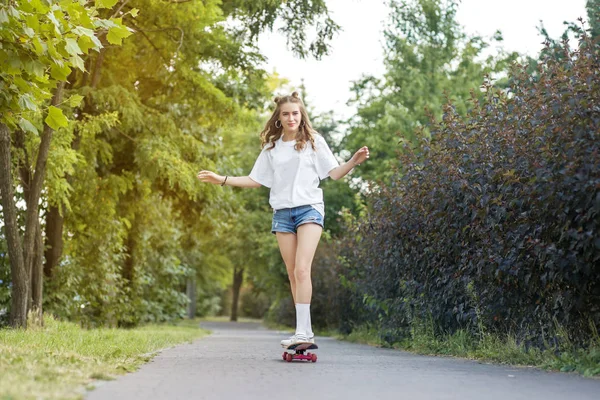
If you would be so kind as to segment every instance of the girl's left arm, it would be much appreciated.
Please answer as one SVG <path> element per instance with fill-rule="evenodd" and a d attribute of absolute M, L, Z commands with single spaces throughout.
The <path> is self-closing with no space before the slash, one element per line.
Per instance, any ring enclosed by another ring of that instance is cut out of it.
<path fill-rule="evenodd" d="M 329 173 L 329 175 L 332 179 L 337 180 L 343 177 L 349 173 L 355 166 L 359 165 L 367 159 L 369 158 L 369 149 L 365 146 L 360 149 L 354 154 L 350 160 L 343 164 L 333 169 Z"/>

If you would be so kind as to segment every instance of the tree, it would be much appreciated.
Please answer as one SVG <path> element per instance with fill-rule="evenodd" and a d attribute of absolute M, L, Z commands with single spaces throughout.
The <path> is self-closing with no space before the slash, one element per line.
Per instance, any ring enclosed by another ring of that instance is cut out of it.
<path fill-rule="evenodd" d="M 600 0 L 587 0 L 586 6 L 588 17 L 588 23 L 591 28 L 590 35 L 592 38 L 596 38 L 600 37 Z"/>
<path fill-rule="evenodd" d="M 138 33 L 119 48 L 105 46 L 104 51 L 85 59 L 90 74 L 75 72 L 69 76 L 68 90 L 86 97 L 82 106 L 72 111 L 73 123 L 70 141 L 63 142 L 62 155 L 71 154 L 71 173 L 56 176 L 56 188 L 71 188 L 61 198 L 53 197 L 47 227 L 48 247 L 54 252 L 46 264 L 52 290 L 49 306 L 57 312 L 93 325 L 100 323 L 130 325 L 149 320 L 177 318 L 183 308 L 181 295 L 190 276 L 203 283 L 225 264 L 217 254 L 224 248 L 211 249 L 207 244 L 228 230 L 226 221 L 236 216 L 236 196 L 221 189 L 198 184 L 195 176 L 198 169 L 221 165 L 234 170 L 240 163 L 233 155 L 240 150 L 232 141 L 262 109 L 267 94 L 264 71 L 257 67 L 262 58 L 256 49 L 252 32 L 223 22 L 231 16 L 244 25 L 268 30 L 269 26 L 257 13 L 256 2 L 168 2 L 153 0 L 121 2 L 117 9 L 126 13 L 122 20 Z M 297 14 L 303 21 L 296 29 L 305 29 L 328 11 L 323 7 L 308 8 Z M 264 2 L 265 14 L 279 15 L 287 4 Z M 62 239 L 66 234 L 69 238 L 61 258 Z M 295 35 L 292 42 L 300 45 L 305 39 Z M 213 266 L 206 260 L 220 260 Z"/>
<path fill-rule="evenodd" d="M 516 54 L 492 56 L 483 59 L 483 52 L 490 45 L 483 37 L 466 35 L 456 20 L 458 0 L 405 0 L 390 2 L 390 20 L 384 32 L 385 40 L 385 61 L 386 71 L 382 79 L 371 76 L 367 76 L 353 84 L 354 97 L 350 101 L 358 107 L 358 114 L 350 120 L 350 133 L 344 138 L 343 146 L 349 149 L 367 145 L 371 148 L 371 161 L 356 171 L 357 175 L 370 181 L 385 180 L 391 176 L 397 153 L 402 151 L 401 142 L 413 146 L 418 138 L 419 127 L 426 136 L 431 111 L 438 118 L 445 96 L 452 97 L 456 108 L 462 114 L 466 113 L 470 92 L 479 88 L 484 75 L 503 72 Z M 501 41 L 501 35 L 497 34 L 493 41 Z"/>
<path fill-rule="evenodd" d="M 0 38 L 2 45 L 0 52 L 1 67 L 0 128 L 0 184 L 5 231 L 11 267 L 12 293 L 10 323 L 16 327 L 26 327 L 28 300 L 32 293 L 36 295 L 35 306 L 41 313 L 41 279 L 39 268 L 32 271 L 34 260 L 41 251 L 39 219 L 39 205 L 50 145 L 54 131 L 67 126 L 68 122 L 59 107 L 62 103 L 64 83 L 72 67 L 84 70 L 83 59 L 79 56 L 102 47 L 97 36 L 102 32 L 123 37 L 131 34 L 119 20 L 98 18 L 96 9 L 76 1 L 67 1 L 49 4 L 38 0 L 27 2 L 10 2 L 0 5 Z M 12 145 L 13 138 L 22 151 L 29 145 L 34 145 L 36 158 L 26 156 L 15 161 L 21 174 L 27 213 L 23 238 L 19 230 L 13 173 L 15 167 L 11 153 L 19 150 Z M 69 105 L 76 106 L 81 100 L 80 95 L 69 99 Z M 107 7 L 112 0 L 98 1 L 97 8 Z M 33 275 L 36 286 L 35 291 L 29 288 Z"/>
<path fill-rule="evenodd" d="M 330 49 L 328 43 L 340 28 L 329 16 L 325 0 L 293 0 L 278 2 L 267 0 L 225 0 L 222 7 L 225 15 L 233 17 L 241 22 L 241 26 L 237 31 L 238 35 L 246 33 L 250 41 L 256 40 L 260 32 L 268 29 L 272 30 L 277 20 L 282 19 L 280 31 L 287 37 L 287 42 L 294 54 L 301 58 L 311 55 L 319 60 L 321 56 L 328 54 Z M 314 27 L 316 31 L 315 39 L 308 44 L 306 35 L 308 30 Z"/>

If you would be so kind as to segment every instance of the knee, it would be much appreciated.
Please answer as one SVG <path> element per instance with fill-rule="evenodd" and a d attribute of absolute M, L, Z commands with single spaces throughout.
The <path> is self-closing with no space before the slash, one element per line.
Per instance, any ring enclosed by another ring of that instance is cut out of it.
<path fill-rule="evenodd" d="M 310 268 L 309 266 L 305 266 L 297 265 L 295 269 L 294 277 L 296 282 L 300 282 L 304 283 L 305 282 L 310 281 Z"/>

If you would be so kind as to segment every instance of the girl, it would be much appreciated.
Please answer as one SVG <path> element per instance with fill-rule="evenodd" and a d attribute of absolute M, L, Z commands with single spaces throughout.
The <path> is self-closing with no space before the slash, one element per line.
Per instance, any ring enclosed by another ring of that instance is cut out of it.
<path fill-rule="evenodd" d="M 197 177 L 203 182 L 224 185 L 255 188 L 262 185 L 270 188 L 270 204 L 274 211 L 272 226 L 272 231 L 276 236 L 282 257 L 286 266 L 296 310 L 296 330 L 293 336 L 280 342 L 283 347 L 302 342 L 314 343 L 314 336 L 311 325 L 310 308 L 312 294 L 311 267 L 314 255 L 319 242 L 324 224 L 324 206 L 322 190 L 318 187 L 320 180 L 330 177 L 335 180 L 342 178 L 354 167 L 365 161 L 369 156 L 368 148 L 364 147 L 357 151 L 348 162 L 339 165 L 323 137 L 313 130 L 304 105 L 296 91 L 289 96 L 275 98 L 276 108 L 261 134 L 262 149 L 249 176 L 239 177 L 221 176 L 209 171 L 201 171 Z"/>

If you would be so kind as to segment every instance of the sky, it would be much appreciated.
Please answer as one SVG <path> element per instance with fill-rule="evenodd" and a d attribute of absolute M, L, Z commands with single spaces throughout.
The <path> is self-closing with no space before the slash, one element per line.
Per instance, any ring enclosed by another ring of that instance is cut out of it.
<path fill-rule="evenodd" d="M 349 118 L 355 110 L 345 104 L 351 97 L 350 89 L 352 82 L 364 75 L 380 76 L 384 72 L 383 59 L 383 28 L 388 11 L 384 0 L 325 0 L 331 16 L 342 28 L 342 32 L 335 36 L 331 43 L 331 54 L 319 60 L 310 59 L 302 60 L 296 58 L 286 46 L 285 37 L 277 32 L 263 34 L 259 39 L 259 47 L 268 60 L 263 67 L 270 72 L 276 71 L 281 77 L 289 79 L 291 89 L 299 88 L 303 78 L 307 93 L 307 101 L 317 113 L 333 110 L 338 118 Z M 484 36 L 492 36 L 496 30 L 500 30 L 504 38 L 504 49 L 534 56 L 543 46 L 537 28 L 542 23 L 552 37 L 558 38 L 564 31 L 564 21 L 574 22 L 580 17 L 587 18 L 585 7 L 586 0 L 462 0 L 457 15 L 458 20 L 468 34 L 478 34 Z"/>

